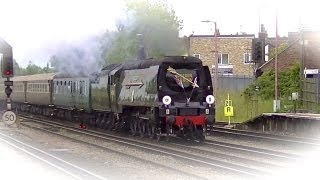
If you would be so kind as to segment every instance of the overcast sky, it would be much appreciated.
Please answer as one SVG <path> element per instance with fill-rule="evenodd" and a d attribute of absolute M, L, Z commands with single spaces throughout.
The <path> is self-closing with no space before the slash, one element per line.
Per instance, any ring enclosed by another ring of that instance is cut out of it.
<path fill-rule="evenodd" d="M 20 65 L 26 66 L 30 60 L 39 65 L 44 66 L 49 59 L 51 50 L 61 42 L 67 43 L 80 41 L 88 36 L 101 33 L 107 29 L 113 30 L 115 27 L 115 20 L 123 16 L 123 0 L 0 0 L 0 36 L 13 46 L 14 57 Z M 275 36 L 275 27 L 276 11 L 278 11 L 279 33 L 282 36 L 286 35 L 288 31 L 295 31 L 299 30 L 299 24 L 316 29 L 320 26 L 318 5 L 316 5 L 314 0 L 292 1 L 270 0 L 266 1 L 258 0 L 225 0 L 221 1 L 209 0 L 168 0 L 175 10 L 179 18 L 184 22 L 184 27 L 180 35 L 189 35 L 193 32 L 196 34 L 209 34 L 213 32 L 213 24 L 200 22 L 206 20 L 216 21 L 221 34 L 234 34 L 238 32 L 257 33 L 259 26 L 259 22 L 265 24 L 267 31 L 271 36 Z"/>

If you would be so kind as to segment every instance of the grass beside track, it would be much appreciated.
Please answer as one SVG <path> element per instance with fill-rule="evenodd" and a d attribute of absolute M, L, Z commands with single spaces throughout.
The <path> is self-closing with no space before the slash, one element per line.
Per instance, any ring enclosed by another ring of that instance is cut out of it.
<path fill-rule="evenodd" d="M 263 113 L 270 112 L 272 112 L 273 108 L 273 100 L 264 100 L 260 98 L 256 99 L 257 98 L 248 99 L 250 100 L 246 99 L 245 98 L 242 92 L 234 92 L 218 91 L 218 95 L 216 105 L 216 118 L 217 122 L 228 122 L 228 117 L 224 117 L 224 112 L 225 100 L 227 100 L 228 92 L 234 108 L 234 117 L 231 117 L 231 123 L 241 123 L 246 121 L 247 120 L 257 116 Z"/>

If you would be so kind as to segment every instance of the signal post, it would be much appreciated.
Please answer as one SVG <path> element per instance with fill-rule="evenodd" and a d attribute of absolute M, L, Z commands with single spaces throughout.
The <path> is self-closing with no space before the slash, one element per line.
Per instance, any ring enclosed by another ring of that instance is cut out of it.
<path fill-rule="evenodd" d="M 11 100 L 10 96 L 12 92 L 13 81 L 10 81 L 10 77 L 14 77 L 13 70 L 13 62 L 12 47 L 5 41 L 0 38 L 0 53 L 1 67 L 2 77 L 7 79 L 4 82 L 5 87 L 6 101 L 6 112 L 2 115 L 2 119 L 5 124 L 9 125 L 13 125 L 16 121 L 16 117 L 15 113 L 11 111 L 12 107 L 11 104 Z"/>

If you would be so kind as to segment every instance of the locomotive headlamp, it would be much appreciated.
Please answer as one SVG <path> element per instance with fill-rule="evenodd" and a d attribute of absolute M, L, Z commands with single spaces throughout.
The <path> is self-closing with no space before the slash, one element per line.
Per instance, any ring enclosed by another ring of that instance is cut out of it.
<path fill-rule="evenodd" d="M 215 99 L 213 95 L 208 95 L 206 98 L 206 100 L 207 104 L 211 105 L 212 104 L 215 102 Z"/>
<path fill-rule="evenodd" d="M 163 104 L 168 105 L 170 104 L 172 100 L 171 97 L 166 95 L 166 97 L 165 95 L 162 99 Z"/>

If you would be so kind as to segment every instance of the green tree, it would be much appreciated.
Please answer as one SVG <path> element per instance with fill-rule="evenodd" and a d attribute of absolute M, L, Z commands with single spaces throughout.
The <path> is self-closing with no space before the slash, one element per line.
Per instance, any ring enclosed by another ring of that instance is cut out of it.
<path fill-rule="evenodd" d="M 133 1 L 126 1 L 126 19 L 118 22 L 117 26 L 119 30 L 115 34 L 115 38 L 112 44 L 109 52 L 106 57 L 108 63 L 113 63 L 131 59 L 136 59 L 139 46 L 139 44 L 143 44 L 148 57 L 161 57 L 167 55 L 182 55 L 185 51 L 184 42 L 182 38 L 179 38 L 179 31 L 182 27 L 182 22 L 177 17 L 174 10 L 168 4 L 165 0 L 156 1 L 140 0 L 135 0 Z"/>
<path fill-rule="evenodd" d="M 43 67 L 43 68 L 34 64 L 32 61 L 29 61 L 29 63 L 27 67 L 26 68 L 20 67 L 18 63 L 14 60 L 14 66 L 15 76 L 30 75 L 37 74 L 48 73 L 52 73 L 53 71 L 54 70 L 50 68 L 48 64 L 47 63 L 47 67 Z"/>
<path fill-rule="evenodd" d="M 298 92 L 300 88 L 300 66 L 297 62 L 289 69 L 280 71 L 278 77 L 278 87 L 280 98 L 286 98 L 290 96 L 292 92 Z M 264 99 L 270 99 L 274 98 L 274 84 L 275 75 L 274 70 L 266 72 L 260 77 L 259 77 L 255 83 L 251 85 L 246 89 L 244 93 L 247 97 L 251 97 L 254 93 L 256 84 L 257 85 L 259 86 L 259 96 Z"/>
<path fill-rule="evenodd" d="M 36 65 L 31 61 L 29 61 L 29 63 L 27 67 L 26 68 L 26 75 L 30 75 L 44 73 L 42 68 L 41 67 Z"/>

